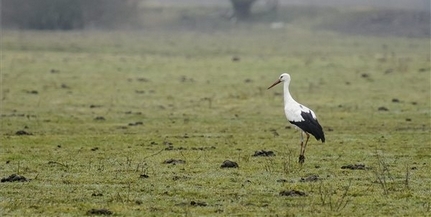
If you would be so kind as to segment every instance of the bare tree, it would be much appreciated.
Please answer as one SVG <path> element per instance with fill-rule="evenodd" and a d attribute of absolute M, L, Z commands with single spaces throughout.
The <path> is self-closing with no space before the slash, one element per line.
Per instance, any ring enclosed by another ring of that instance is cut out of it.
<path fill-rule="evenodd" d="M 254 0 L 230 0 L 231 3 L 233 7 L 233 13 L 230 17 L 230 18 L 234 17 L 239 20 L 248 20 L 253 16 L 253 17 L 257 17 L 277 12 L 277 9 L 279 5 L 279 0 L 260 0 L 262 1 Z M 257 2 L 259 2 L 260 8 L 260 10 L 255 11 L 253 15 L 251 10 L 253 6 Z"/>
<path fill-rule="evenodd" d="M 234 12 L 234 16 L 239 20 L 246 20 L 250 18 L 251 14 L 251 9 L 256 0 L 230 0 L 233 7 Z"/>

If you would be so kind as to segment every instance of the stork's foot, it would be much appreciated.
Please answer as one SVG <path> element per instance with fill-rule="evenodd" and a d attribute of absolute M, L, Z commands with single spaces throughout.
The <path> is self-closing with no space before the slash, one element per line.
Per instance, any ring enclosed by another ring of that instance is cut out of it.
<path fill-rule="evenodd" d="M 305 156 L 303 155 L 299 155 L 299 163 L 302 165 L 303 164 L 305 160 Z"/>

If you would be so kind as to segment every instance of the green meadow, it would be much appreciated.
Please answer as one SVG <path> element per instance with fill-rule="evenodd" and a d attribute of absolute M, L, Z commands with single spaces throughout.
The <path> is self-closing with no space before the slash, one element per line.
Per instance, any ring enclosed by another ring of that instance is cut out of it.
<path fill-rule="evenodd" d="M 115 216 L 429 216 L 431 212 L 430 42 L 428 38 L 344 34 L 313 27 L 315 17 L 296 19 L 277 29 L 271 28 L 269 23 L 217 23 L 217 28 L 173 29 L 149 27 L 140 31 L 30 31 L 2 30 L 1 65 L 1 130 L 0 179 L 15 174 L 26 177 L 27 182 L 0 182 L 0 210 L 2 216 L 76 216 L 91 215 L 90 209 L 107 209 Z M 284 116 L 282 86 L 267 89 L 284 71 L 292 76 L 291 92 L 295 99 L 315 111 L 326 135 L 326 142 L 322 144 L 311 137 L 307 147 L 305 165 L 298 164 L 300 132 L 291 126 Z M 239 168 L 220 168 L 225 159 L 237 162 Z M 275 156 L 251 156 L 258 150 L 274 151 Z M 292 195 L 279 195 L 282 191 L 302 192 Z M 174 13 L 163 12 L 167 23 Z"/>

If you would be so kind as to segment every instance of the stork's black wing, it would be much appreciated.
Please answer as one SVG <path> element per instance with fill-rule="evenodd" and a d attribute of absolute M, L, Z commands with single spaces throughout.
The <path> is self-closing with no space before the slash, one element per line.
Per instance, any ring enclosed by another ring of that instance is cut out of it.
<path fill-rule="evenodd" d="M 325 138 L 323 130 L 317 119 L 314 118 L 311 112 L 312 111 L 306 112 L 302 111 L 301 114 L 304 120 L 302 121 L 290 121 L 290 123 L 295 125 L 301 129 L 302 130 L 313 135 L 316 139 L 317 140 L 321 140 L 323 144 L 325 142 Z"/>

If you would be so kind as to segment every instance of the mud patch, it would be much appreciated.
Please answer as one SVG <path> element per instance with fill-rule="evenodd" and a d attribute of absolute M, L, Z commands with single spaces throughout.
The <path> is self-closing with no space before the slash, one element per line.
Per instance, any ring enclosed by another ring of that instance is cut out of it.
<path fill-rule="evenodd" d="M 2 177 L 1 182 L 25 182 L 29 181 L 28 179 L 23 176 L 17 175 L 18 174 L 13 174 L 9 176 L 10 177 L 3 178 Z"/>
<path fill-rule="evenodd" d="M 88 210 L 86 214 L 89 215 L 112 215 L 113 213 L 112 211 L 105 209 L 92 209 Z"/>
<path fill-rule="evenodd" d="M 255 153 L 251 156 L 255 157 L 260 156 L 268 157 L 271 156 L 275 156 L 275 153 L 272 151 L 258 150 L 259 151 L 255 151 Z"/>
<path fill-rule="evenodd" d="M 223 168 L 238 168 L 239 166 L 236 162 L 228 160 L 225 160 L 220 167 Z"/>
<path fill-rule="evenodd" d="M 306 193 L 301 191 L 295 190 L 284 190 L 286 191 L 282 191 L 278 194 L 281 196 L 296 197 L 300 196 L 300 197 L 308 195 Z"/>

